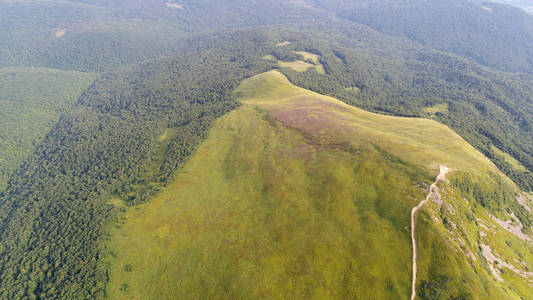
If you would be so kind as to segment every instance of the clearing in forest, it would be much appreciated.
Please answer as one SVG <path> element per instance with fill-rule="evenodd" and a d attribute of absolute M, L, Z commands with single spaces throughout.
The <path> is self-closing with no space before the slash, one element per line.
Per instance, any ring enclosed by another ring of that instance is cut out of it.
<path fill-rule="evenodd" d="M 286 62 L 280 61 L 277 63 L 281 66 L 279 67 L 291 68 L 296 71 L 299 72 L 304 72 L 311 68 L 315 67 L 314 65 L 300 60 L 296 61 Z"/>
<path fill-rule="evenodd" d="M 302 51 L 296 51 L 295 53 L 300 55 L 306 60 L 310 60 L 317 64 L 319 63 L 320 55 L 311 53 L 310 52 Z"/>
<path fill-rule="evenodd" d="M 280 42 L 276 44 L 276 46 L 281 47 L 286 46 L 291 44 L 291 42 L 287 41 L 282 41 L 284 42 Z"/>

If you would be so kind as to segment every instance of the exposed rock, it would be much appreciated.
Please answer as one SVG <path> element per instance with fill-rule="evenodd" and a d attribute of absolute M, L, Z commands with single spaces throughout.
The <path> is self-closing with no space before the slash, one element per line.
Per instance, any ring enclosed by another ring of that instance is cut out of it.
<path fill-rule="evenodd" d="M 490 215 L 493 220 L 508 231 L 509 232 L 513 234 L 522 240 L 531 242 L 533 240 L 527 235 L 522 232 L 523 225 L 520 221 L 515 215 L 516 214 L 512 213 L 509 215 L 511 216 L 511 220 L 503 221 L 499 219 L 492 215 Z"/>
<path fill-rule="evenodd" d="M 522 193 L 517 196 L 517 200 L 519 204 L 523 207 L 529 212 L 531 213 L 531 208 L 533 200 L 533 196 L 531 196 L 525 193 Z"/>
<path fill-rule="evenodd" d="M 524 271 L 518 269 L 512 265 L 502 260 L 502 259 L 492 252 L 491 246 L 481 244 L 482 249 L 482 253 L 484 257 L 489 263 L 489 267 L 494 277 L 499 281 L 504 281 L 500 275 L 501 273 L 500 269 L 503 268 L 509 269 L 518 275 L 528 280 L 530 283 L 533 282 L 533 272 Z M 497 264 L 498 268 L 493 265 Z"/>

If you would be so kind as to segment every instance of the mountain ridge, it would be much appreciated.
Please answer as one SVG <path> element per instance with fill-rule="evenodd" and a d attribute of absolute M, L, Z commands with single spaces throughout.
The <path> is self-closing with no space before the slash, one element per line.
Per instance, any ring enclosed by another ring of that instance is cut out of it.
<path fill-rule="evenodd" d="M 411 290 L 412 236 L 417 244 L 417 296 L 422 299 L 518 299 L 532 294 L 529 266 L 533 265 L 531 244 L 533 198 L 523 191 L 533 190 L 533 77 L 529 72 L 529 16 L 510 6 L 451 0 L 452 5 L 423 1 L 332 1 L 322 0 L 212 1 L 127 1 L 123 0 L 27 1 L 0 1 L 0 66 L 10 66 L 29 76 L 33 67 L 48 67 L 52 73 L 90 72 L 98 78 L 79 97 L 76 105 L 63 108 L 59 121 L 22 156 L 12 161 L 6 189 L 0 193 L 0 298 L 176 298 L 270 297 L 407 298 Z M 20 100 L 50 101 L 39 93 L 72 85 L 68 78 L 42 88 L 43 80 L 28 76 Z M 412 225 L 409 213 L 427 196 L 440 164 L 453 168 L 446 181 L 437 182 L 442 198 L 424 203 Z M 70 91 L 64 96 L 74 101 L 80 91 Z M 29 118 L 23 111 L 15 111 L 14 118 Z M 6 132 L 21 128 L 16 124 L 9 124 Z M 24 148 L 19 145 L 8 150 L 16 152 Z"/>
<path fill-rule="evenodd" d="M 376 115 L 349 106 L 337 100 L 295 87 L 280 72 L 270 71 L 244 80 L 234 94 L 244 104 L 216 121 L 208 136 L 174 180 L 160 195 L 138 208 L 127 209 L 112 232 L 108 247 L 111 280 L 109 288 L 110 298 L 128 298 L 134 295 L 195 298 L 272 297 L 283 295 L 318 297 L 365 297 L 404 298 L 411 289 L 411 264 L 409 220 L 410 212 L 427 193 L 419 181 L 429 184 L 438 162 L 449 163 L 475 181 L 493 180 L 484 173 L 501 174 L 492 163 L 446 127 L 434 121 Z M 457 193 L 457 178 L 454 174 L 443 190 L 443 206 L 432 203 L 420 213 L 416 236 L 420 241 L 421 272 L 417 282 L 422 297 L 435 292 L 452 297 L 469 295 L 475 299 L 492 296 L 519 298 L 525 291 L 511 291 L 490 281 L 490 270 L 481 264 L 482 256 L 475 249 L 480 242 L 471 238 L 469 226 L 479 227 L 463 216 L 450 214 L 449 208 L 461 209 L 450 195 Z M 465 241 L 462 247 L 446 233 L 445 238 L 428 234 L 435 230 L 447 230 L 444 223 L 453 221 L 457 225 L 458 238 Z M 436 251 L 438 258 L 450 262 L 433 269 L 434 276 L 426 272 L 433 265 L 427 251 Z M 517 288 L 527 279 L 515 275 L 506 281 Z M 441 275 L 447 277 L 449 289 L 435 287 Z M 460 197 L 459 203 L 475 206 L 486 212 L 476 201 Z M 446 242 L 439 251 L 427 246 L 428 242 L 439 242 L 441 238 Z M 502 184 L 517 193 L 511 181 L 502 177 Z M 382 259 L 360 260 L 370 254 L 364 249 L 373 249 L 372 256 Z M 426 216 L 440 210 L 436 221 Z M 445 150 L 436 150 L 436 144 L 447 145 Z M 378 236 L 396 241 L 392 243 L 381 241 Z M 390 262 L 384 270 L 382 260 Z M 474 258 L 467 258 L 466 253 L 474 253 Z M 413 144 L 412 139 L 419 139 L 420 144 Z M 414 152 L 416 148 L 432 150 Z M 315 238 L 330 235 L 335 238 Z M 407 126 L 417 133 L 406 131 Z M 427 136 L 419 134 L 428 130 Z M 456 147 L 462 149 L 448 152 Z M 353 267 L 347 269 L 345 262 Z"/>

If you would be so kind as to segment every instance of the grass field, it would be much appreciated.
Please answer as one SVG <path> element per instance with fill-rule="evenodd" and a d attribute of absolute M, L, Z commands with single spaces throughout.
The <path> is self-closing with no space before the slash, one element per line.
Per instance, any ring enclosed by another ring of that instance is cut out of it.
<path fill-rule="evenodd" d="M 287 68 L 291 68 L 294 70 L 298 72 L 304 72 L 311 68 L 312 68 L 316 67 L 312 64 L 303 61 L 297 60 L 299 61 L 293 61 L 289 62 L 279 61 L 278 63 L 280 67 Z"/>
<path fill-rule="evenodd" d="M 346 87 L 345 90 L 353 93 L 356 94 L 360 92 L 360 89 L 357 87 Z"/>
<path fill-rule="evenodd" d="M 291 61 L 289 62 L 279 61 L 278 63 L 280 67 L 287 68 L 291 68 L 296 71 L 299 72 L 304 72 L 312 68 L 313 68 L 320 74 L 325 74 L 325 71 L 322 65 L 320 64 L 317 65 L 311 64 L 307 62 L 299 60 L 295 61 Z"/>
<path fill-rule="evenodd" d="M 437 104 L 433 106 L 424 108 L 423 110 L 428 113 L 432 116 L 436 114 L 436 113 L 440 113 L 444 114 L 448 113 L 448 104 L 446 103 L 440 103 L 442 104 Z"/>
<path fill-rule="evenodd" d="M 302 51 L 296 51 L 295 53 L 300 55 L 305 59 L 307 60 L 308 59 L 312 61 L 316 64 L 318 64 L 319 63 L 320 55 L 311 53 L 310 52 Z"/>
<path fill-rule="evenodd" d="M 0 122 L 0 190 L 2 190 L 10 173 L 33 151 L 38 143 L 44 138 L 46 134 L 57 121 L 61 115 L 67 112 L 72 108 L 81 92 L 90 86 L 96 75 L 86 73 L 39 68 L 2 68 L 0 74 Z"/>
<path fill-rule="evenodd" d="M 522 164 L 513 157 L 507 153 L 494 146 L 492 146 L 491 149 L 499 156 L 500 156 L 514 168 L 517 170 L 524 172 L 528 171 L 527 170 Z"/>
<path fill-rule="evenodd" d="M 287 41 L 282 41 L 284 42 L 280 42 L 276 44 L 276 46 L 281 47 L 286 46 L 291 44 L 291 42 Z"/>
<path fill-rule="evenodd" d="M 261 57 L 265 60 L 270 61 L 275 61 L 273 62 L 277 61 L 275 57 L 272 55 L 267 55 L 263 57 Z"/>
<path fill-rule="evenodd" d="M 431 120 L 400 118 L 373 114 L 347 105 L 335 99 L 293 86 L 279 72 L 271 71 L 244 81 L 234 94 L 244 105 L 216 121 L 208 137 L 166 190 L 148 203 L 127 209 L 110 231 L 111 239 L 106 245 L 111 278 L 107 290 L 110 299 L 408 299 L 411 279 L 410 210 L 427 194 L 424 185 L 435 180 L 438 164 L 447 164 L 455 173 L 468 172 L 474 178 L 497 170 L 489 161 L 447 127 Z M 421 217 L 418 234 L 423 241 L 420 246 L 420 292 L 431 294 L 435 291 L 447 296 L 474 295 L 473 299 L 511 299 L 530 291 L 514 276 L 506 283 L 518 290 L 513 292 L 491 278 L 473 243 L 468 245 L 478 259 L 473 263 L 455 248 L 457 244 L 442 221 L 430 222 L 439 211 L 433 204 Z M 455 203 L 468 203 L 448 189 L 445 199 L 464 214 L 454 216 L 456 224 L 462 225 L 467 209 Z M 477 228 L 470 222 L 464 222 L 464 235 L 470 239 Z M 525 251 L 528 246 L 513 239 L 518 247 L 500 246 Z M 486 219 L 486 211 L 478 206 L 479 215 Z M 442 276 L 448 276 L 449 280 L 442 284 Z"/>
<path fill-rule="evenodd" d="M 497 172 L 493 164 L 485 157 L 446 126 L 432 120 L 386 116 L 372 113 L 353 107 L 333 98 L 320 95 L 304 89 L 293 86 L 288 81 L 281 73 L 273 71 L 255 77 L 251 80 L 245 81 L 236 91 L 236 95 L 246 104 L 258 106 L 268 111 L 277 119 L 293 128 L 304 132 L 320 142 L 326 143 L 330 140 L 335 143 L 348 145 L 357 148 L 370 143 L 407 162 L 425 167 L 435 168 L 440 164 L 446 164 L 455 170 L 468 169 L 481 171 L 490 170 Z"/>
<path fill-rule="evenodd" d="M 293 52 L 301 56 L 305 60 L 285 61 L 278 61 L 278 65 L 282 68 L 290 68 L 298 72 L 305 72 L 310 69 L 314 69 L 320 74 L 325 74 L 325 70 L 323 66 L 320 62 L 320 55 L 319 55 L 304 51 L 296 51 Z M 271 55 L 263 56 L 263 59 L 267 60 L 276 61 L 275 57 Z M 288 44 L 281 45 L 281 46 L 288 45 Z"/>

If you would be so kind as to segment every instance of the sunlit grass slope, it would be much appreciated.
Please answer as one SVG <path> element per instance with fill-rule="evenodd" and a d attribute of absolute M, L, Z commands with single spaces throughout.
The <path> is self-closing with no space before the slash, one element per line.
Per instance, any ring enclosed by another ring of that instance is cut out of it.
<path fill-rule="evenodd" d="M 303 299 L 407 299 L 410 293 L 411 268 L 410 211 L 427 194 L 423 185 L 433 181 L 439 164 L 446 164 L 455 170 L 463 170 L 477 174 L 497 171 L 491 163 L 449 129 L 433 121 L 382 116 L 351 107 L 336 100 L 294 86 L 280 73 L 273 71 L 245 80 L 234 94 L 244 105 L 215 122 L 208 137 L 165 191 L 148 203 L 127 209 L 112 229 L 107 248 L 110 267 L 109 297 L 113 299 Z M 429 248 L 440 260 L 434 276 L 449 275 L 446 296 L 474 295 L 478 298 L 516 296 L 513 292 L 503 290 L 481 265 L 472 265 L 450 244 L 433 245 L 431 241 L 441 236 L 424 232 L 444 232 L 442 223 L 428 223 L 420 235 L 430 239 L 431 245 L 421 247 L 421 252 Z M 435 282 L 427 271 L 434 261 L 422 258 L 423 281 Z M 455 263 L 447 267 L 446 261 Z"/>
<path fill-rule="evenodd" d="M 57 121 L 61 114 L 68 112 L 73 106 L 79 96 L 94 80 L 95 75 L 86 73 L 70 71 L 64 71 L 42 68 L 1 68 L 0 74 L 0 191 L 4 186 L 10 173 L 34 150 L 36 145 L 43 139 L 46 134 Z"/>
<path fill-rule="evenodd" d="M 441 164 L 447 164 L 454 169 L 479 169 L 497 171 L 490 161 L 446 126 L 432 120 L 386 116 L 372 113 L 353 107 L 333 98 L 324 96 L 292 85 L 280 72 L 272 71 L 258 76 L 244 82 L 235 92 L 243 103 L 258 106 L 270 112 L 272 116 L 287 125 L 308 134 L 317 142 L 325 144 L 340 144 L 344 143 L 356 148 L 369 144 L 375 145 L 401 159 L 425 167 L 435 167 Z"/>
<path fill-rule="evenodd" d="M 127 212 L 124 226 L 113 234 L 112 276 L 109 288 L 110 298 L 172 298 L 176 297 L 206 299 L 220 298 L 237 299 L 241 298 L 274 297 L 302 298 L 307 295 L 315 298 L 369 296 L 370 291 L 379 290 L 381 296 L 394 298 L 408 293 L 410 272 L 399 271 L 408 268 L 410 259 L 408 210 L 423 193 L 408 178 L 414 177 L 423 180 L 429 176 L 395 160 L 388 159 L 385 153 L 370 148 L 354 156 L 354 149 L 342 146 L 328 148 L 314 143 L 295 131 L 288 129 L 252 106 L 245 106 L 224 117 L 216 123 L 208 139 L 198 150 L 172 185 L 149 204 L 133 208 Z M 405 201 L 410 195 L 414 200 Z"/>

